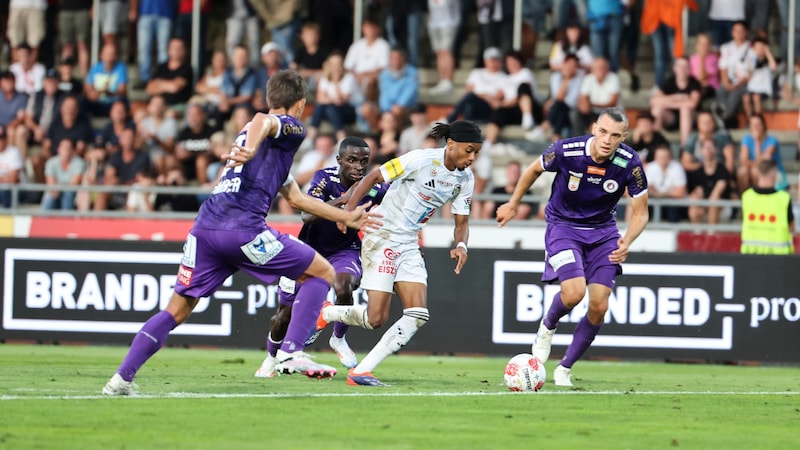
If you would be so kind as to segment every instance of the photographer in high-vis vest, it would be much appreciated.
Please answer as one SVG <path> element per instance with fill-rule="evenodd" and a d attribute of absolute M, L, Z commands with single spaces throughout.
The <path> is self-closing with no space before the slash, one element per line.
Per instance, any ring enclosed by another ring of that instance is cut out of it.
<path fill-rule="evenodd" d="M 742 205 L 743 221 L 741 235 L 741 254 L 790 254 L 794 253 L 793 239 L 794 221 L 790 194 L 783 190 L 778 190 L 774 188 L 777 176 L 777 163 L 773 160 L 762 160 L 758 165 L 758 179 L 756 185 L 746 190 L 742 195 Z"/>

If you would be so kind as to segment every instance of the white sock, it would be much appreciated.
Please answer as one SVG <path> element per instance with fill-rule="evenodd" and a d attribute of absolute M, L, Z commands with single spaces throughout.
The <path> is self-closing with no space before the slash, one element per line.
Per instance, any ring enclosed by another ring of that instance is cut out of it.
<path fill-rule="evenodd" d="M 323 319 L 330 323 L 331 322 L 340 322 L 348 325 L 357 326 L 368 329 L 374 329 L 369 322 L 367 314 L 367 304 L 359 304 L 350 306 L 342 305 L 335 305 L 327 307 L 322 310 Z"/>
<path fill-rule="evenodd" d="M 525 129 L 532 129 L 534 126 L 534 119 L 531 113 L 527 113 L 523 114 L 522 119 L 521 126 Z"/>
<path fill-rule="evenodd" d="M 391 326 L 384 334 L 381 339 L 358 365 L 353 369 L 354 373 L 361 373 L 370 372 L 388 356 L 400 350 L 429 319 L 428 308 L 414 307 L 405 309 L 402 317 Z"/>

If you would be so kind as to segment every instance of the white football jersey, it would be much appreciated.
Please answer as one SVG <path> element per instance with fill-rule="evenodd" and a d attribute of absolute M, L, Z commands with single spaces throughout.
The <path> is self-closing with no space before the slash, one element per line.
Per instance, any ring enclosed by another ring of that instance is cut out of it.
<path fill-rule="evenodd" d="M 430 148 L 414 150 L 387 162 L 380 167 L 381 173 L 385 181 L 392 183 L 382 202 L 375 210 L 383 215 L 383 226 L 376 232 L 397 242 L 416 242 L 418 232 L 440 207 L 451 201 L 451 210 L 454 215 L 469 215 L 474 185 L 474 179 L 471 169 L 449 171 L 444 164 L 445 148 Z"/>

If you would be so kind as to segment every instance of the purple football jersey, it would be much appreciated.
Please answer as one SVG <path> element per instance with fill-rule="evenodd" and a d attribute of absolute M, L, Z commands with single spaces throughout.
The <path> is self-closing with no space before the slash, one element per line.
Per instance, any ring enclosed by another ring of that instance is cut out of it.
<path fill-rule="evenodd" d="M 561 140 L 554 143 L 541 155 L 541 162 L 545 170 L 556 173 L 552 186 L 552 193 L 545 210 L 547 223 L 587 227 L 616 226 L 616 207 L 626 188 L 631 197 L 638 197 L 647 191 L 647 182 L 641 161 L 637 152 L 622 143 L 609 160 L 599 164 L 592 159 L 589 149 L 594 136 L 589 135 Z"/>
<path fill-rule="evenodd" d="M 285 115 L 274 115 L 281 121 L 277 135 L 267 137 L 262 143 L 253 159 L 242 165 L 233 168 L 226 167 L 211 195 L 202 205 L 195 221 L 195 226 L 200 228 L 238 230 L 266 230 L 265 218 L 276 195 L 286 180 L 296 152 L 306 136 L 306 131 L 299 119 Z M 243 130 L 236 139 L 236 144 L 243 146 L 246 142 L 246 132 Z"/>
<path fill-rule="evenodd" d="M 361 242 L 357 230 L 348 228 L 344 234 L 339 230 L 335 223 L 327 220 L 318 220 L 311 223 L 304 224 L 299 234 L 299 238 L 308 244 L 326 258 L 344 249 L 361 249 Z M 316 172 L 310 184 L 308 194 L 325 202 L 338 198 L 348 190 L 340 181 L 338 167 L 330 167 Z M 389 187 L 389 183 L 379 183 L 374 185 L 364 198 L 360 200 L 359 205 L 370 202 L 374 205 L 380 203 Z"/>

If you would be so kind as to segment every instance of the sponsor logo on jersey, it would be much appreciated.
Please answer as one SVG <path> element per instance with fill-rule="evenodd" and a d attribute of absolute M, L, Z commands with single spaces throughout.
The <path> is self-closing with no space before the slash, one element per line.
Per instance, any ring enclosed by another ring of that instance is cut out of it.
<path fill-rule="evenodd" d="M 624 156 L 629 159 L 633 157 L 633 155 L 629 152 L 622 148 L 617 148 L 616 152 Z"/>
<path fill-rule="evenodd" d="M 569 150 L 571 151 L 566 151 L 562 154 L 567 157 L 581 156 L 585 154 L 586 153 L 582 150 Z"/>
<path fill-rule="evenodd" d="M 576 142 L 571 142 L 564 145 L 563 148 L 578 148 L 585 147 L 586 143 L 585 141 L 580 141 Z"/>
<path fill-rule="evenodd" d="M 612 179 L 608 179 L 610 180 L 606 180 L 603 184 L 603 188 L 606 192 L 610 193 L 614 193 L 618 190 L 619 186 L 618 182 Z"/>
<path fill-rule="evenodd" d="M 602 181 L 602 177 L 588 177 L 587 180 L 589 182 L 598 185 Z"/>
<path fill-rule="evenodd" d="M 435 181 L 432 179 L 423 184 L 423 186 L 429 189 L 434 190 L 436 189 Z"/>
<path fill-rule="evenodd" d="M 583 173 L 579 172 L 569 171 L 570 175 L 577 178 L 581 178 L 583 177 Z"/>
<path fill-rule="evenodd" d="M 639 189 L 643 189 L 644 187 L 644 178 L 641 167 L 637 166 L 632 171 L 632 175 L 634 178 L 636 182 L 636 184 Z"/>
<path fill-rule="evenodd" d="M 627 160 L 619 156 L 615 156 L 612 160 L 613 164 L 623 168 L 626 168 L 628 164 Z"/>
<path fill-rule="evenodd" d="M 442 185 L 442 186 L 449 187 L 453 186 L 453 183 L 450 182 L 445 180 L 438 180 L 437 178 L 436 182 Z"/>
<path fill-rule="evenodd" d="M 605 176 L 606 172 L 606 169 L 604 168 L 593 166 L 588 166 L 587 171 L 587 173 L 594 175 L 596 175 Z"/>
<path fill-rule="evenodd" d="M 418 196 L 425 201 L 430 201 L 431 199 L 431 197 L 427 195 L 423 194 L 423 193 L 418 191 Z"/>
<path fill-rule="evenodd" d="M 400 256 L 400 252 L 397 252 L 389 248 L 385 248 L 387 249 L 384 249 L 384 256 L 386 259 L 394 261 L 395 260 Z"/>
<path fill-rule="evenodd" d="M 193 270 L 182 265 L 178 269 L 178 282 L 182 284 L 187 287 L 191 285 L 191 281 L 193 273 Z"/>

